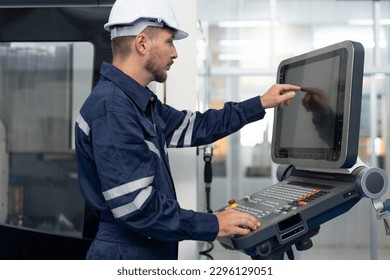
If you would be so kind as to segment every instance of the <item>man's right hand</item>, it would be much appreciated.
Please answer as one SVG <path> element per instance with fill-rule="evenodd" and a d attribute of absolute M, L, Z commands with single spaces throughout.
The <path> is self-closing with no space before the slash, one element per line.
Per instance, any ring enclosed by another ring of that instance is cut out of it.
<path fill-rule="evenodd" d="M 261 103 L 264 109 L 278 106 L 280 108 L 284 108 L 282 107 L 288 106 L 291 101 L 295 96 L 296 95 L 295 91 L 300 91 L 302 87 L 288 84 L 274 84 L 274 85 L 270 87 L 268 91 L 260 97 Z"/>
<path fill-rule="evenodd" d="M 235 210 L 231 209 L 227 209 L 216 213 L 218 219 L 219 227 L 218 237 L 233 235 L 246 235 L 250 233 L 250 229 L 255 230 L 259 228 L 261 224 L 255 217 L 249 214 Z"/>

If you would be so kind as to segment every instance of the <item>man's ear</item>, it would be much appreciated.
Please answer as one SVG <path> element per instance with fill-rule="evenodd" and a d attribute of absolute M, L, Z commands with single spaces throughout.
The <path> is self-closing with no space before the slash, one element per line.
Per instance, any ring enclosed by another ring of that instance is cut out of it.
<path fill-rule="evenodd" d="M 143 33 L 141 33 L 137 35 L 134 42 L 136 50 L 141 54 L 145 55 L 147 52 L 149 48 L 150 44 L 150 39 Z"/>

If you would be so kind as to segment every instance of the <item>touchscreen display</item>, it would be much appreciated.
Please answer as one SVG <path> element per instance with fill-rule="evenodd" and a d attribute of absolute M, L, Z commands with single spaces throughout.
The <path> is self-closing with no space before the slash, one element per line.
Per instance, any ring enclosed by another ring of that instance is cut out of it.
<path fill-rule="evenodd" d="M 321 55 L 308 59 L 285 65 L 281 71 L 280 82 L 301 86 L 302 90 L 296 92 L 297 96 L 292 101 L 289 106 L 278 110 L 279 115 L 277 129 L 278 141 L 277 145 L 278 149 L 276 152 L 278 157 L 290 157 L 302 159 L 314 159 L 337 160 L 339 156 L 341 141 L 341 134 L 343 127 L 343 108 L 345 92 L 345 73 L 346 69 L 341 66 L 345 63 L 346 56 L 344 48 Z"/>
<path fill-rule="evenodd" d="M 275 109 L 271 154 L 273 162 L 279 164 L 290 164 L 302 169 L 348 168 L 353 166 L 356 162 L 358 152 L 364 63 L 364 49 L 362 43 L 351 41 L 345 41 L 283 60 L 279 65 L 277 75 L 277 82 L 283 84 L 291 84 L 300 86 L 302 90 L 296 91 L 297 95 L 292 99 L 289 106 Z"/>

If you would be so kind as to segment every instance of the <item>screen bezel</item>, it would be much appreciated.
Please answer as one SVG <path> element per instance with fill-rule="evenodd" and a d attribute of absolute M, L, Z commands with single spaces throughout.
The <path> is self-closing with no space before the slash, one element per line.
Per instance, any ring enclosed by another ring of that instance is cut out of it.
<path fill-rule="evenodd" d="M 364 47 L 359 43 L 351 41 L 345 41 L 327 47 L 309 52 L 305 54 L 290 58 L 285 60 L 280 63 L 278 68 L 277 83 L 285 83 L 285 76 L 286 70 L 296 67 L 301 67 L 311 63 L 338 56 L 340 57 L 339 72 L 339 79 L 337 89 L 337 99 L 335 127 L 335 136 L 333 140 L 333 147 L 325 149 L 322 147 L 315 148 L 289 147 L 281 147 L 280 142 L 280 137 L 284 134 L 281 130 L 281 125 L 283 117 L 283 109 L 279 108 L 275 108 L 275 113 L 271 153 L 273 162 L 280 164 L 291 164 L 297 167 L 324 168 L 349 168 L 356 162 L 358 151 L 358 142 L 360 126 L 360 118 L 362 87 L 364 56 Z"/>

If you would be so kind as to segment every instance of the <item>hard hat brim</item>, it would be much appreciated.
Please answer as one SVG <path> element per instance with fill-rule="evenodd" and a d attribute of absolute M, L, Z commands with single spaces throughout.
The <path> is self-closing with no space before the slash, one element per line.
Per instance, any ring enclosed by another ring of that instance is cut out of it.
<path fill-rule="evenodd" d="M 189 35 L 188 33 L 182 30 L 178 29 L 176 29 L 176 34 L 175 32 L 174 40 L 179 40 L 187 38 Z"/>
<path fill-rule="evenodd" d="M 108 23 L 103 26 L 106 30 L 111 32 L 111 40 L 117 37 L 130 36 L 135 36 L 142 32 L 146 27 L 151 26 L 163 28 L 164 27 L 168 27 L 174 31 L 174 40 L 180 40 L 188 37 L 188 33 L 180 29 L 174 27 L 168 24 L 160 19 L 154 19 L 142 18 L 132 23 L 126 24 L 120 24 L 116 25 L 112 23 Z"/>

